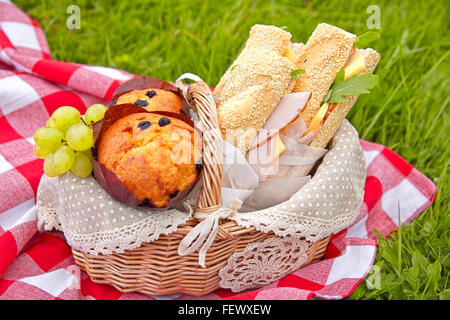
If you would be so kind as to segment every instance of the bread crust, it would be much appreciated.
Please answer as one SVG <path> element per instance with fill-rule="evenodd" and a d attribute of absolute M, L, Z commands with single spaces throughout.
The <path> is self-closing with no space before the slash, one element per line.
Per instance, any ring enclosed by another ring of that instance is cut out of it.
<path fill-rule="evenodd" d="M 353 97 L 348 97 L 348 101 L 344 103 L 338 103 L 332 112 L 328 116 L 322 126 L 318 134 L 311 144 L 311 146 L 316 147 L 325 148 L 328 144 L 331 139 L 337 131 L 350 110 L 356 101 L 359 96 L 351 96 Z M 366 73 L 373 73 L 380 59 L 380 54 L 373 49 L 369 48 L 367 49 L 355 49 L 361 51 L 363 55 L 366 68 L 359 74 Z"/>
<path fill-rule="evenodd" d="M 276 106 L 283 95 L 292 91 L 294 83 L 291 74 L 296 65 L 283 55 L 290 44 L 291 34 L 274 26 L 256 25 L 251 28 L 245 47 L 231 66 L 224 74 L 214 90 L 214 95 L 217 101 L 218 120 L 225 140 L 233 144 L 245 154 L 259 131 Z"/>
<path fill-rule="evenodd" d="M 297 69 L 303 69 L 307 72 L 298 76 L 299 80 L 295 81 L 293 92 L 310 91 L 312 96 L 302 112 L 302 116 L 306 124 L 308 125 L 320 106 L 334 80 L 336 75 L 344 66 L 351 52 L 353 44 L 357 36 L 332 25 L 322 23 L 318 25 L 305 45 L 300 48 L 299 59 L 297 65 Z"/>

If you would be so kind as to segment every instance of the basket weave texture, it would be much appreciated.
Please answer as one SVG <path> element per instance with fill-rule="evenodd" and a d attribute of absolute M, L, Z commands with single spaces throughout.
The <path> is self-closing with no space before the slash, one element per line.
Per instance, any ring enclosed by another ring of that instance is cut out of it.
<path fill-rule="evenodd" d="M 204 268 L 199 265 L 199 256 L 198 252 L 188 255 L 179 255 L 178 251 L 180 242 L 201 220 L 192 218 L 184 224 L 179 226 L 176 231 L 170 234 L 161 236 L 156 240 L 149 243 L 145 243 L 138 248 L 120 253 L 92 255 L 72 248 L 73 255 L 77 265 L 89 275 L 94 282 L 109 284 L 123 292 L 137 292 L 153 295 L 164 295 L 178 293 L 198 296 L 207 294 L 219 288 L 219 270 L 225 266 L 229 257 L 234 253 L 244 250 L 249 243 L 259 242 L 277 235 L 271 232 L 267 233 L 259 231 L 252 227 L 248 228 L 239 226 L 233 221 L 224 219 L 219 222 L 219 228 L 216 236 L 206 255 Z M 221 192 L 222 170 L 221 162 L 222 156 L 220 133 L 216 112 L 216 106 L 210 89 L 204 82 L 198 81 L 191 85 L 187 91 L 186 100 L 197 110 L 203 135 L 203 157 L 202 184 L 195 212 L 206 215 L 219 209 L 221 204 Z M 325 253 L 329 240 L 329 236 L 316 242 L 308 242 L 307 258 L 306 265 L 321 259 Z"/>

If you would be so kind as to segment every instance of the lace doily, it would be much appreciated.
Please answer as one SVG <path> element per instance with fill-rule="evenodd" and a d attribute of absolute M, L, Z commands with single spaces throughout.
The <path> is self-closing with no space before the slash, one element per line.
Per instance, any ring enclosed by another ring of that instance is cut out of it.
<path fill-rule="evenodd" d="M 184 223 L 193 215 L 188 211 L 182 211 L 174 209 L 163 211 L 148 211 L 144 209 L 136 209 L 117 202 L 110 197 L 92 176 L 85 178 L 80 178 L 70 173 L 61 176 L 50 178 L 44 174 L 39 185 L 37 196 L 38 218 L 38 226 L 40 230 L 50 230 L 54 229 L 63 231 L 69 245 L 78 250 L 92 254 L 104 254 L 119 253 L 139 247 L 144 242 L 150 242 L 157 239 L 163 234 L 169 234 L 175 231 L 179 225 Z"/>
<path fill-rule="evenodd" d="M 346 120 L 345 120 L 333 139 L 329 149 L 311 180 L 288 200 L 270 208 L 249 212 L 237 212 L 229 217 L 239 225 L 245 227 L 253 226 L 260 231 L 267 232 L 272 231 L 279 236 L 291 235 L 314 242 L 340 231 L 352 223 L 358 215 L 363 201 L 366 172 L 365 161 L 356 129 Z"/>
<path fill-rule="evenodd" d="M 261 242 L 255 243 L 251 243 L 241 252 L 234 253 L 228 260 L 227 264 L 218 272 L 221 279 L 219 283 L 220 287 L 233 290 L 231 292 L 239 292 L 244 290 L 262 287 L 273 282 L 298 269 L 307 261 L 307 255 L 308 243 L 304 240 L 293 237 L 283 237 L 285 238 L 272 237 Z"/>

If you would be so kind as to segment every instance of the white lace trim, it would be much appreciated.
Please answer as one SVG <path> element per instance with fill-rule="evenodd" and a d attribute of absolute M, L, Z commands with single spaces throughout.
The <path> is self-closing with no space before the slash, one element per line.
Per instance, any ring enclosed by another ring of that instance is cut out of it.
<path fill-rule="evenodd" d="M 65 228 L 64 233 L 70 246 L 78 250 L 94 255 L 99 253 L 103 254 L 122 253 L 126 250 L 131 250 L 140 247 L 143 243 L 147 243 L 156 240 L 162 235 L 166 235 L 175 232 L 178 226 L 185 223 L 191 217 L 187 215 L 180 216 L 176 210 L 169 210 L 165 212 L 166 216 L 163 221 L 156 222 L 150 217 L 146 218 L 137 222 L 117 228 L 113 230 L 95 232 L 88 234 L 78 234 L 70 231 L 70 228 Z"/>
<path fill-rule="evenodd" d="M 70 173 L 53 178 L 43 175 L 39 185 L 37 197 L 38 219 L 38 230 L 50 230 L 54 229 L 63 231 L 69 245 L 78 250 L 95 255 L 100 254 L 122 253 L 126 250 L 130 250 L 140 247 L 142 243 L 154 241 L 164 234 L 175 232 L 178 226 L 185 223 L 193 215 L 189 212 L 173 209 L 162 211 L 151 211 L 129 207 L 113 200 L 103 189 L 93 177 L 80 178 Z"/>
<path fill-rule="evenodd" d="M 262 213 L 255 216 L 236 215 L 229 218 L 234 221 L 239 225 L 248 228 L 253 227 L 257 230 L 265 233 L 272 232 L 281 237 L 290 236 L 302 237 L 309 241 L 314 242 L 339 232 L 352 223 L 355 219 L 359 212 L 359 207 L 356 211 L 346 214 L 338 216 L 334 216 L 333 222 L 325 219 L 313 218 L 303 216 L 289 212 L 273 210 L 266 210 Z"/>

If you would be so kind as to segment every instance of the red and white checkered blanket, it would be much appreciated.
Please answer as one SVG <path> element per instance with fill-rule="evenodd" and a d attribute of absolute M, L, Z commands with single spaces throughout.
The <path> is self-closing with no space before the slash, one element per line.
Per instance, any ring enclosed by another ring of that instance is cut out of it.
<path fill-rule="evenodd" d="M 118 86 L 134 75 L 118 70 L 96 66 L 90 66 L 52 60 L 45 36 L 38 23 L 8 1 L 0 0 L 0 268 L 0 299 L 152 299 L 156 298 L 136 293 L 122 293 L 110 286 L 96 284 L 74 264 L 70 249 L 61 233 L 55 232 L 38 233 L 36 225 L 36 214 L 35 199 L 36 191 L 42 172 L 43 160 L 36 158 L 33 153 L 33 133 L 38 128 L 44 126 L 51 113 L 61 105 L 72 105 L 84 113 L 85 107 L 95 103 L 106 103 Z M 353 225 L 332 237 L 324 260 L 305 267 L 266 287 L 241 294 L 234 294 L 228 290 L 217 290 L 203 299 L 309 299 L 313 297 L 334 299 L 347 297 L 365 277 L 371 269 L 376 253 L 375 229 L 388 236 L 398 225 L 412 220 L 430 205 L 436 191 L 435 185 L 425 176 L 394 152 L 381 145 L 361 140 L 367 164 L 367 176 L 364 201 L 359 215 Z M 193 299 L 184 295 L 175 295 L 164 298 L 181 299 Z"/>

